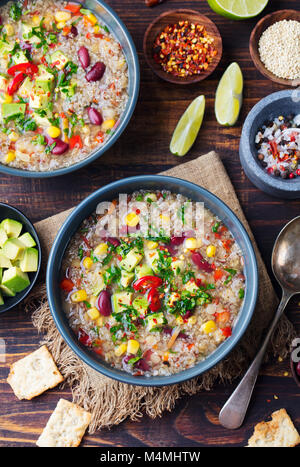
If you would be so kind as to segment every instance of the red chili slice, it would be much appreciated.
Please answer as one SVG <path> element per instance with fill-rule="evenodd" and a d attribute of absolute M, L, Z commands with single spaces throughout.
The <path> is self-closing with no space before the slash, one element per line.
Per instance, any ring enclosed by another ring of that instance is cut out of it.
<path fill-rule="evenodd" d="M 270 141 L 269 143 L 272 154 L 274 158 L 277 156 L 278 152 L 277 144 L 276 141 L 272 140 L 274 141 Z"/>
<path fill-rule="evenodd" d="M 155 287 L 151 287 L 149 291 L 147 296 L 148 304 L 149 302 L 149 307 L 152 312 L 157 312 L 161 307 L 161 303 L 159 297 L 159 293 Z"/>
<path fill-rule="evenodd" d="M 65 291 L 67 292 L 71 292 L 72 291 L 74 287 L 74 283 L 69 279 L 65 278 L 60 283 L 60 288 Z"/>
<path fill-rule="evenodd" d="M 23 73 L 18 73 L 9 84 L 7 88 L 7 92 L 9 95 L 13 95 L 19 88 L 26 77 L 27 76 Z"/>
<path fill-rule="evenodd" d="M 21 72 L 26 74 L 28 75 L 32 75 L 38 72 L 38 66 L 32 63 L 28 62 L 24 63 L 21 63 L 13 66 L 8 69 L 7 72 L 9 75 L 13 76 L 17 73 Z"/>
<path fill-rule="evenodd" d="M 156 288 L 162 285 L 162 279 L 156 276 L 154 276 L 148 275 L 141 278 L 136 281 L 133 285 L 134 290 L 136 291 L 140 291 L 144 294 L 148 289 L 153 287 Z"/>

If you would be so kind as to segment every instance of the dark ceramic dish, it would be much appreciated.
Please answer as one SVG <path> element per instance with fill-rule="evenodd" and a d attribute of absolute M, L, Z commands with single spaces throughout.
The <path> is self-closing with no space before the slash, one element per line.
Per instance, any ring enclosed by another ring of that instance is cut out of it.
<path fill-rule="evenodd" d="M 65 167 L 57 170 L 42 172 L 28 171 L 7 166 L 0 163 L 0 171 L 6 174 L 31 178 L 43 178 L 64 175 L 79 169 L 89 164 L 97 159 L 107 151 L 117 140 L 125 129 L 129 122 L 133 113 L 137 100 L 139 92 L 140 74 L 138 57 L 134 43 L 126 27 L 111 7 L 101 0 L 87 0 L 80 2 L 84 8 L 92 10 L 95 14 L 99 16 L 115 37 L 120 43 L 127 62 L 128 70 L 128 93 L 129 97 L 124 111 L 119 119 L 119 123 L 114 133 L 101 148 L 93 150 L 89 156 L 83 160 L 68 167 Z M 8 2 L 0 0 L 0 6 Z"/>
<path fill-rule="evenodd" d="M 39 253 L 38 268 L 37 272 L 32 272 L 28 273 L 30 280 L 30 285 L 25 289 L 22 292 L 18 293 L 13 297 L 4 297 L 4 304 L 0 306 L 0 313 L 7 311 L 15 306 L 21 302 L 28 294 L 34 285 L 36 281 L 39 274 L 41 263 L 41 247 L 39 239 L 36 231 L 34 227 L 27 217 L 23 213 L 17 209 L 11 206 L 4 203 L 0 203 L 0 221 L 6 218 L 9 218 L 21 222 L 23 226 L 22 233 L 29 232 L 34 239 L 36 243 L 36 247 Z"/>
<path fill-rule="evenodd" d="M 234 348 L 244 333 L 250 321 L 255 307 L 258 287 L 258 276 L 256 258 L 251 242 L 245 229 L 232 211 L 218 198 L 206 190 L 192 183 L 171 177 L 153 175 L 133 177 L 117 181 L 106 186 L 93 193 L 84 200 L 74 209 L 61 228 L 56 237 L 49 256 L 46 279 L 48 300 L 55 323 L 66 342 L 77 355 L 87 364 L 97 371 L 107 376 L 125 383 L 146 386 L 160 386 L 178 383 L 199 375 L 217 364 Z M 119 194 L 125 193 L 129 194 L 140 189 L 148 191 L 166 189 L 176 193 L 180 193 L 196 201 L 202 202 L 227 225 L 241 248 L 245 263 L 246 289 L 244 303 L 231 337 L 219 346 L 217 350 L 206 359 L 192 368 L 171 376 L 137 377 L 112 367 L 107 363 L 103 361 L 93 352 L 79 342 L 75 334 L 70 327 L 63 309 L 59 284 L 62 259 L 70 240 L 78 229 L 82 221 L 94 211 L 99 202 L 111 200 L 117 198 Z"/>
<path fill-rule="evenodd" d="M 274 93 L 266 97 L 257 103 L 252 109 L 248 115 L 243 126 L 239 150 L 241 163 L 247 176 L 256 187 L 273 196 L 290 199 L 300 198 L 300 176 L 293 179 L 286 179 L 278 178 L 268 174 L 262 167 L 257 159 L 257 150 L 255 147 L 255 137 L 259 128 L 266 120 L 270 120 L 281 115 L 285 116 L 292 113 L 296 114 L 300 113 L 300 90 L 286 90 Z"/>

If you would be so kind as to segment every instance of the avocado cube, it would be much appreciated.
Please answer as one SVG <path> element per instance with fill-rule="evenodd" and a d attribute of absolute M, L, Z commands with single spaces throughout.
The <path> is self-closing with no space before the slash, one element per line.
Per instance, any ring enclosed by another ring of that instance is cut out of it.
<path fill-rule="evenodd" d="M 69 61 L 69 59 L 62 51 L 58 50 L 51 55 L 51 64 L 53 65 L 60 70 L 62 70 L 66 65 Z"/>
<path fill-rule="evenodd" d="M 28 248 L 36 246 L 36 242 L 35 241 L 29 232 L 27 232 L 23 234 L 19 237 L 19 240 L 26 246 L 24 247 L 28 247 Z"/>
<path fill-rule="evenodd" d="M 13 60 L 15 64 L 26 63 L 28 62 L 28 59 L 26 55 L 23 51 L 17 51 L 13 56 Z"/>
<path fill-rule="evenodd" d="M 22 38 L 26 41 L 27 41 L 31 44 L 36 44 L 41 42 L 39 38 L 35 35 L 31 35 L 33 27 L 25 23 L 22 23 L 21 32 L 22 30 Z"/>
<path fill-rule="evenodd" d="M 0 256 L 0 268 L 8 268 L 12 266 L 10 259 L 7 258 L 2 252 L 2 250 L 1 249 Z"/>
<path fill-rule="evenodd" d="M 23 257 L 20 261 L 20 267 L 21 271 L 26 272 L 36 272 L 38 268 L 38 250 L 30 247 L 25 250 Z"/>
<path fill-rule="evenodd" d="M 154 274 L 152 269 L 146 264 L 144 264 L 136 266 L 135 271 L 135 272 L 137 279 L 138 279 L 145 276 L 149 275 L 153 275 Z"/>
<path fill-rule="evenodd" d="M 23 255 L 25 248 L 23 243 L 21 242 L 16 238 L 8 238 L 8 240 L 4 243 L 2 252 L 8 259 L 13 260 L 21 259 Z"/>
<path fill-rule="evenodd" d="M 0 54 L 1 58 L 5 57 L 6 58 L 11 50 L 13 49 L 14 45 L 11 43 L 7 42 L 3 40 L 0 40 Z"/>
<path fill-rule="evenodd" d="M 104 280 L 103 273 L 100 271 L 98 271 L 93 273 L 92 282 L 92 287 L 93 295 L 97 297 L 100 293 L 106 286 Z"/>
<path fill-rule="evenodd" d="M 26 104 L 22 103 L 2 103 L 2 115 L 3 119 L 8 119 L 10 120 L 20 115 L 24 115 L 25 113 L 26 108 Z"/>
<path fill-rule="evenodd" d="M 2 285 L 6 286 L 7 287 L 14 292 L 20 292 L 30 285 L 30 281 L 28 276 L 26 272 L 21 271 L 21 269 L 17 267 L 12 267 L 10 268 L 5 270 L 3 274 Z"/>
<path fill-rule="evenodd" d="M 0 227 L 4 228 L 5 231 L 8 237 L 15 237 L 13 238 L 19 237 L 20 234 L 23 226 L 22 227 L 22 223 L 13 219 L 6 218 L 1 222 Z"/>
<path fill-rule="evenodd" d="M 134 278 L 134 273 L 130 273 L 124 270 L 122 270 L 121 274 L 120 285 L 125 288 L 128 287 Z"/>
<path fill-rule="evenodd" d="M 137 296 L 133 301 L 133 306 L 140 314 L 141 315 L 145 315 L 147 311 L 148 307 L 148 299 L 143 296 Z"/>
<path fill-rule="evenodd" d="M 36 109 L 42 109 L 48 106 L 50 97 L 48 94 L 43 93 L 39 93 L 37 94 L 31 94 L 29 97 L 29 104 L 31 108 Z"/>
<path fill-rule="evenodd" d="M 28 98 L 33 91 L 34 82 L 27 76 L 20 87 L 18 91 L 18 95 L 24 98 Z"/>
<path fill-rule="evenodd" d="M 155 328 L 164 324 L 165 324 L 166 320 L 163 313 L 161 312 L 157 313 L 155 313 L 147 316 L 146 318 L 147 330 L 150 331 L 154 328 Z"/>
<path fill-rule="evenodd" d="M 39 127 L 43 127 L 48 128 L 51 124 L 47 116 L 42 116 L 40 115 L 36 112 L 35 111 L 32 115 L 32 117 L 36 123 Z"/>
<path fill-rule="evenodd" d="M 69 86 L 62 87 L 60 90 L 61 91 L 61 95 L 64 99 L 73 97 L 75 95 L 77 84 L 77 82 L 73 80 L 72 79 Z"/>
<path fill-rule="evenodd" d="M 0 290 L 0 306 L 4 304 L 4 300 L 1 292 Z"/>
<path fill-rule="evenodd" d="M 113 310 L 116 314 L 117 313 L 125 311 L 125 307 L 122 305 L 128 305 L 128 306 L 132 304 L 132 298 L 133 294 L 130 292 L 117 292 L 112 295 L 112 304 Z"/>
<path fill-rule="evenodd" d="M 187 282 L 183 287 L 183 289 L 191 293 L 196 293 L 199 289 L 199 288 L 193 280 L 191 280 Z"/>
<path fill-rule="evenodd" d="M 39 70 L 39 73 L 35 80 L 36 86 L 42 89 L 45 93 L 52 92 L 54 83 L 54 75 L 48 72 L 45 66 L 44 65 L 40 65 L 38 66 Z"/>
<path fill-rule="evenodd" d="M 127 272 L 131 272 L 143 258 L 143 255 L 136 250 L 134 249 L 130 251 L 129 252 L 126 256 L 120 263 L 120 265 L 121 269 L 125 269 Z"/>
<path fill-rule="evenodd" d="M 160 272 L 158 270 L 157 264 L 159 259 L 159 255 L 158 251 L 147 251 L 145 254 L 146 260 L 148 264 L 153 270 L 156 273 Z"/>
<path fill-rule="evenodd" d="M 17 294 L 16 293 L 4 285 L 2 284 L 0 284 L 0 289 L 1 291 L 4 296 L 13 297 Z"/>
<path fill-rule="evenodd" d="M 0 226 L 0 244 L 1 248 L 2 246 L 8 238 L 7 234 L 4 228 Z"/>
<path fill-rule="evenodd" d="M 171 263 L 171 267 L 176 275 L 179 270 L 179 273 L 183 271 L 185 266 L 184 261 L 180 260 L 176 260 Z"/>

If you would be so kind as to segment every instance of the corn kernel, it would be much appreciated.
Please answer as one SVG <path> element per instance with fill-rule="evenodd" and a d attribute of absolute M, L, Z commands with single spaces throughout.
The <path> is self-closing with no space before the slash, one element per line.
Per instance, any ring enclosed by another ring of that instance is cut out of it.
<path fill-rule="evenodd" d="M 18 140 L 19 136 L 15 131 L 11 131 L 11 133 L 9 133 L 8 137 L 10 141 L 15 142 Z"/>
<path fill-rule="evenodd" d="M 158 247 L 158 243 L 154 241 L 148 241 L 147 240 L 146 245 L 148 248 L 148 249 L 152 250 L 157 248 Z"/>
<path fill-rule="evenodd" d="M 115 120 L 113 119 L 107 119 L 109 120 L 105 120 L 102 124 L 102 129 L 105 131 L 113 128 L 115 124 Z"/>
<path fill-rule="evenodd" d="M 212 320 L 209 320 L 201 326 L 201 330 L 206 334 L 209 334 L 217 329 L 216 323 Z"/>
<path fill-rule="evenodd" d="M 161 218 L 163 222 L 168 223 L 170 223 L 170 217 L 167 215 L 161 214 L 160 217 Z"/>
<path fill-rule="evenodd" d="M 97 308 L 95 307 L 90 308 L 87 312 L 87 313 L 90 318 L 90 319 L 95 320 L 99 318 L 100 316 L 100 314 Z"/>
<path fill-rule="evenodd" d="M 40 23 L 40 17 L 38 15 L 34 15 L 32 18 L 32 22 L 37 25 Z"/>
<path fill-rule="evenodd" d="M 209 245 L 206 250 L 206 255 L 209 257 L 214 257 L 216 253 L 216 247 L 213 245 Z"/>
<path fill-rule="evenodd" d="M 179 315 L 176 319 L 176 324 L 179 325 L 183 324 L 184 322 L 183 318 L 180 316 Z"/>
<path fill-rule="evenodd" d="M 140 219 L 138 215 L 134 212 L 130 212 L 132 213 L 127 214 L 125 218 L 125 222 L 127 226 L 134 227 L 138 225 Z"/>
<path fill-rule="evenodd" d="M 100 32 L 100 27 L 97 23 L 93 28 L 94 33 L 97 34 Z"/>
<path fill-rule="evenodd" d="M 55 20 L 58 22 L 65 22 L 71 19 L 71 13 L 64 11 L 60 11 L 56 12 L 54 16 L 55 16 Z"/>
<path fill-rule="evenodd" d="M 102 327 L 103 326 L 105 321 L 103 316 L 100 315 L 97 319 L 96 321 L 96 325 L 100 327 Z"/>
<path fill-rule="evenodd" d="M 71 295 L 71 299 L 74 303 L 78 303 L 87 300 L 87 295 L 86 291 L 82 289 L 75 292 Z"/>
<path fill-rule="evenodd" d="M 193 315 L 193 317 L 192 315 L 189 319 L 188 317 L 188 324 L 195 325 L 197 321 L 197 317 Z"/>
<path fill-rule="evenodd" d="M 97 256 L 98 256 L 102 255 L 106 253 L 108 249 L 108 245 L 105 243 L 101 243 L 95 248 L 93 253 Z"/>
<path fill-rule="evenodd" d="M 63 22 L 58 22 L 56 25 L 57 28 L 59 29 L 63 29 L 64 28 L 66 23 L 62 21 Z"/>
<path fill-rule="evenodd" d="M 87 15 L 86 17 L 89 22 L 93 25 L 95 25 L 97 23 L 97 19 L 95 15 L 91 13 L 92 14 Z"/>
<path fill-rule="evenodd" d="M 5 92 L 4 99 L 4 103 L 11 103 L 13 101 L 13 97 L 10 95 L 6 93 Z"/>
<path fill-rule="evenodd" d="M 188 249 L 196 249 L 198 245 L 197 242 L 196 238 L 187 238 L 185 241 L 185 247 Z"/>
<path fill-rule="evenodd" d="M 83 264 L 84 268 L 86 269 L 90 269 L 93 265 L 94 264 L 91 258 L 90 257 L 86 257 L 85 259 L 84 257 Z"/>
<path fill-rule="evenodd" d="M 125 343 L 120 344 L 118 347 L 115 348 L 115 354 L 116 356 L 120 356 L 124 354 L 125 353 L 127 349 L 127 344 Z"/>
<path fill-rule="evenodd" d="M 147 201 L 149 199 L 153 202 L 157 201 L 157 197 L 155 193 L 147 193 L 145 196 L 145 200 Z"/>
<path fill-rule="evenodd" d="M 8 151 L 7 156 L 6 154 L 5 162 L 7 163 L 11 162 L 16 158 L 16 154 L 15 151 Z"/>
<path fill-rule="evenodd" d="M 61 131 L 58 127 L 52 126 L 51 126 L 47 128 L 47 132 L 48 134 L 51 138 L 55 138 L 59 137 L 59 136 L 61 132 Z"/>
<path fill-rule="evenodd" d="M 127 351 L 130 354 L 136 354 L 138 351 L 140 346 L 139 342 L 133 339 L 128 340 Z"/>
<path fill-rule="evenodd" d="M 7 35 L 8 36 L 13 36 L 14 34 L 14 28 L 11 24 L 7 23 L 9 24 L 6 24 L 4 28 Z"/>

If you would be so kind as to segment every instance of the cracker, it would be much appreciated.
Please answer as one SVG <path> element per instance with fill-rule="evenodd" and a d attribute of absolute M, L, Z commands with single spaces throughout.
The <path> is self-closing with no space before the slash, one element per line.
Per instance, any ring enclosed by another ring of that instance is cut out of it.
<path fill-rule="evenodd" d="M 248 447 L 293 447 L 300 443 L 300 436 L 288 414 L 285 409 L 280 409 L 271 415 L 272 419 L 268 422 L 261 422 L 255 426 L 254 433 L 248 442 Z"/>
<path fill-rule="evenodd" d="M 17 398 L 30 400 L 35 397 L 41 394 L 47 390 L 56 386 L 63 381 L 63 377 L 60 373 L 50 353 L 45 345 L 16 362 L 11 366 L 7 381 L 12 388 Z"/>
<path fill-rule="evenodd" d="M 60 399 L 54 411 L 50 417 L 42 433 L 36 443 L 40 447 L 77 447 L 80 443 L 83 436 L 91 420 L 91 414 L 79 406 L 64 399 Z"/>

